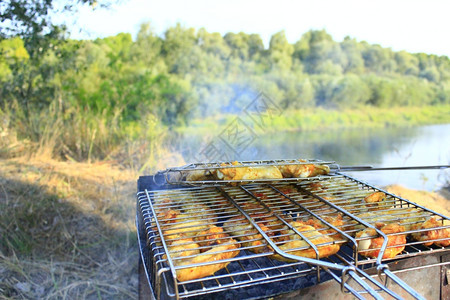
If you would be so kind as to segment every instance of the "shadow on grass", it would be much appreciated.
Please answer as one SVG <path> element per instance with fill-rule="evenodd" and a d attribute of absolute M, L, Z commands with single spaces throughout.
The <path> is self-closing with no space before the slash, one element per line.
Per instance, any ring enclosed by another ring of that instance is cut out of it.
<path fill-rule="evenodd" d="M 120 299 L 137 297 L 137 264 L 138 256 L 135 229 L 126 224 L 134 217 L 134 199 L 132 194 L 128 199 L 111 199 L 115 194 L 97 193 L 93 192 L 90 196 L 73 201 L 51 192 L 36 179 L 36 183 L 30 183 L 30 180 L 14 179 L 14 175 L 8 174 L 4 176 L 0 173 L 0 295 L 9 298 L 109 298 Z M 83 187 L 91 190 L 106 188 L 93 181 L 84 179 L 76 184 L 76 189 L 83 193 Z M 18 164 L 17 173 L 28 171 L 22 169 L 29 166 Z"/>

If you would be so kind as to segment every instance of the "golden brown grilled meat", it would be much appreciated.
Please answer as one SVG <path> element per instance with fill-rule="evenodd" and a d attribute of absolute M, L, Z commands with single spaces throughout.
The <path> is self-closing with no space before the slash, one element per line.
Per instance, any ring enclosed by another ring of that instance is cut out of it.
<path fill-rule="evenodd" d="M 241 243 L 245 247 L 249 247 L 248 250 L 257 253 L 272 252 L 271 248 L 267 245 L 264 238 L 252 224 L 243 216 L 238 216 L 228 220 L 224 225 Z M 283 226 L 282 222 L 277 219 L 276 217 L 265 214 L 250 214 L 250 216 L 264 232 L 267 235 L 271 238 L 277 238 L 280 230 Z"/>
<path fill-rule="evenodd" d="M 343 239 L 344 237 L 335 230 L 325 224 L 319 220 L 315 218 L 314 218 L 307 220 L 306 224 L 312 226 L 316 229 L 321 233 L 331 237 L 333 240 L 338 241 Z M 345 224 L 342 218 L 342 214 L 338 213 L 337 215 L 333 216 L 323 216 L 322 218 L 327 222 L 337 228 L 341 227 Z"/>
<path fill-rule="evenodd" d="M 163 210 L 159 212 L 158 211 L 157 217 L 160 223 L 163 224 L 177 223 L 177 217 L 182 214 L 181 213 L 179 210 L 167 209 L 168 210 Z"/>
<path fill-rule="evenodd" d="M 235 161 L 231 164 L 237 168 L 224 168 L 216 170 L 216 175 L 217 179 L 222 180 L 240 180 L 244 181 L 248 180 L 265 179 L 279 179 L 283 178 L 281 173 L 276 166 L 260 166 L 244 167 L 239 163 Z M 226 164 L 222 164 L 222 166 L 230 166 Z"/>
<path fill-rule="evenodd" d="M 191 217 L 188 219 L 181 219 L 177 222 L 172 224 L 168 224 L 164 226 L 162 226 L 162 230 L 164 235 L 167 239 L 174 239 L 182 237 L 195 237 L 198 233 L 208 229 L 211 226 L 201 220 L 197 221 Z"/>
<path fill-rule="evenodd" d="M 388 239 L 387 247 L 383 255 L 382 259 L 393 258 L 404 250 L 406 242 L 406 235 L 402 234 L 398 235 L 392 235 L 390 234 L 405 232 L 405 228 L 399 224 L 391 223 L 392 224 L 383 225 L 379 228 L 382 232 L 386 234 Z M 363 238 L 374 237 L 369 239 L 363 239 L 358 241 L 358 249 L 360 254 L 364 256 L 373 258 L 377 258 L 380 252 L 380 249 L 384 241 L 384 237 L 375 237 L 378 235 L 375 229 L 371 228 L 367 228 L 364 230 L 360 231 L 356 234 L 356 238 Z"/>
<path fill-rule="evenodd" d="M 195 238 L 199 245 L 203 247 L 211 247 L 215 245 L 220 244 L 222 240 L 228 237 L 228 233 L 227 235 L 223 230 L 223 228 L 216 226 L 212 226 L 206 230 L 203 231 L 198 233 Z"/>
<path fill-rule="evenodd" d="M 369 223 L 378 227 L 386 225 L 390 223 L 398 223 L 403 226 L 404 226 L 406 231 L 412 230 L 415 225 L 419 223 L 421 224 L 425 219 L 422 213 L 423 211 L 416 208 L 403 208 L 399 209 L 390 209 L 385 211 L 379 212 L 371 211 L 363 213 L 357 214 L 356 216 Z M 363 225 L 356 225 L 353 229 L 364 229 Z"/>
<path fill-rule="evenodd" d="M 231 238 L 218 245 L 213 247 L 207 251 L 190 258 L 182 259 L 174 261 L 176 266 L 185 266 L 197 264 L 201 264 L 211 262 L 231 259 L 239 254 L 239 244 L 233 239 Z M 224 261 L 213 264 L 190 267 L 176 270 L 177 277 L 178 281 L 184 281 L 196 279 L 211 275 L 228 265 L 231 261 Z"/>
<path fill-rule="evenodd" d="M 217 221 L 217 217 L 210 207 L 205 204 L 201 203 L 194 203 L 186 202 L 182 207 L 184 214 L 187 215 L 195 217 L 197 219 L 203 219 L 207 221 L 209 223 L 216 223 Z"/>
<path fill-rule="evenodd" d="M 329 166 L 325 165 L 313 164 L 294 164 L 292 165 L 282 165 L 278 166 L 278 167 L 282 174 L 284 178 L 303 178 L 312 177 L 320 175 L 324 175 L 329 174 L 330 170 Z M 307 162 L 307 160 L 300 159 L 299 162 Z"/>
<path fill-rule="evenodd" d="M 163 229 L 165 239 L 168 246 L 168 253 L 173 262 L 176 267 L 192 265 L 225 260 L 232 258 L 239 254 L 240 244 L 223 231 L 223 229 L 214 225 L 208 225 L 201 222 L 203 221 L 189 221 L 170 224 Z M 230 262 L 217 262 L 219 263 L 177 269 L 176 273 L 178 281 L 184 281 L 196 279 L 211 275 L 217 271 L 227 266 Z M 168 258 L 165 254 L 163 257 Z"/>
<path fill-rule="evenodd" d="M 208 170 L 188 170 L 190 171 L 186 171 L 182 172 L 185 174 L 185 180 L 188 181 L 202 181 L 209 180 L 213 179 L 213 178 L 210 171 Z"/>
<path fill-rule="evenodd" d="M 192 238 L 182 238 L 175 241 L 171 242 L 169 247 L 168 248 L 170 255 L 171 258 L 174 259 L 181 258 L 198 254 L 200 253 L 200 245 L 195 242 Z M 163 258 L 167 258 L 166 254 Z"/>
<path fill-rule="evenodd" d="M 181 238 L 171 243 L 168 247 L 169 254 L 175 266 L 186 266 L 230 259 L 238 255 L 240 245 L 233 238 L 226 238 L 228 235 L 221 235 L 220 239 L 217 239 L 210 247 L 205 249 L 205 244 L 195 238 Z M 176 270 L 177 279 L 180 281 L 184 281 L 196 279 L 211 275 L 223 268 L 227 266 L 230 262 L 225 261 L 212 264 L 188 267 Z M 213 236 L 205 238 L 209 241 L 213 240 L 214 233 Z"/>
<path fill-rule="evenodd" d="M 299 221 L 295 221 L 290 223 L 296 230 L 300 232 L 313 244 L 317 247 L 318 253 L 312 248 L 308 242 L 301 238 L 302 237 L 290 229 L 286 232 L 288 239 L 286 242 L 278 246 L 281 250 L 286 252 L 286 253 L 302 257 L 312 258 L 314 259 L 328 257 L 338 252 L 340 248 L 339 244 L 335 244 L 333 238 L 332 238 L 321 233 L 311 226 Z M 278 260 L 290 262 L 291 260 L 276 254 L 272 256 Z"/>
<path fill-rule="evenodd" d="M 386 201 L 386 194 L 382 192 L 374 192 L 364 198 L 364 202 L 366 203 L 366 207 L 370 210 L 386 209 L 388 207 Z"/>
<path fill-rule="evenodd" d="M 444 225 L 438 221 L 436 217 L 432 217 L 422 223 L 413 225 L 413 230 L 427 229 L 431 229 L 431 230 L 412 233 L 413 240 L 421 241 L 425 241 L 424 246 L 430 246 L 433 244 L 439 247 L 446 247 L 450 246 L 450 228 L 437 228 Z M 432 241 L 438 239 L 446 239 L 439 241 Z"/>

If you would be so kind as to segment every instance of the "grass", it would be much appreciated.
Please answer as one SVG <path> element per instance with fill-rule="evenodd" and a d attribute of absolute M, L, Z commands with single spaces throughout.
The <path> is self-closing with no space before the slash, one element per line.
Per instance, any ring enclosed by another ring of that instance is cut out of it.
<path fill-rule="evenodd" d="M 76 107 L 60 108 L 55 102 L 44 111 L 34 110 L 24 111 L 14 103 L 10 106 L 0 109 L 0 192 L 0 299 L 137 299 L 137 270 L 138 254 L 135 223 L 135 199 L 137 174 L 149 174 L 159 169 L 184 163 L 180 155 L 175 154 L 166 143 L 167 131 L 153 115 L 143 117 L 143 124 L 124 123 L 116 115 L 93 114 Z"/>
<path fill-rule="evenodd" d="M 267 126 L 264 128 L 264 132 L 294 131 L 331 130 L 347 128 L 381 128 L 389 126 L 395 126 L 399 127 L 434 124 L 450 123 L 450 105 L 444 105 L 442 106 L 410 107 L 378 108 L 372 107 L 364 107 L 357 109 L 349 109 L 340 111 L 323 109 L 321 108 L 298 110 L 288 110 L 284 111 L 279 115 L 274 115 L 265 118 Z M 211 132 L 220 132 L 237 116 L 227 115 L 222 115 L 201 119 L 193 120 L 188 128 L 177 128 L 177 131 L 186 134 L 207 134 Z M 251 127 L 254 123 L 251 119 L 244 115 L 238 116 Z"/>
<path fill-rule="evenodd" d="M 134 221 L 136 174 L 107 163 L 78 163 L 49 160 L 8 159 L 0 161 L 1 176 L 0 180 L 0 295 L 6 298 L 31 299 L 45 298 L 52 299 L 68 298 L 72 299 L 89 298 L 133 299 L 137 297 L 137 262 L 138 254 Z"/>

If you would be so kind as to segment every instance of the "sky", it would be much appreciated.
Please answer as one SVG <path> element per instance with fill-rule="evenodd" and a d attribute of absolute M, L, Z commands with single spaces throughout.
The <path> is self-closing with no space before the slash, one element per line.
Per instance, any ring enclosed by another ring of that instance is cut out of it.
<path fill-rule="evenodd" d="M 149 22 L 158 35 L 163 36 L 166 29 L 179 23 L 184 27 L 204 28 L 209 32 L 218 32 L 223 35 L 230 32 L 258 33 L 267 47 L 273 33 L 284 30 L 290 44 L 298 41 L 304 33 L 312 29 L 317 30 L 325 29 L 338 43 L 347 36 L 398 51 L 405 50 L 412 53 L 423 52 L 428 54 L 445 55 L 450 57 L 450 0 L 380 0 L 374 1 L 358 0 L 326 0 L 306 1 L 280 0 L 276 1 L 232 0 L 225 1 L 201 0 L 182 1 L 178 0 L 121 0 L 108 9 L 82 7 L 78 13 L 72 18 L 60 16 L 59 22 L 64 19 L 72 33 L 70 38 L 79 39 L 92 39 L 115 35 L 121 32 L 131 33 L 135 37 L 142 22 Z"/>

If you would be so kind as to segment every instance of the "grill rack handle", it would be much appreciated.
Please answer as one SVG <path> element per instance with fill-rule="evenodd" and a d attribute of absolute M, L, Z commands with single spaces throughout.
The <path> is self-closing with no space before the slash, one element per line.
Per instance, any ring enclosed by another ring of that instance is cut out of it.
<path fill-rule="evenodd" d="M 398 285 L 409 294 L 416 299 L 425 300 L 427 300 L 419 294 L 407 284 L 397 276 L 393 273 L 390 270 L 388 265 L 384 264 L 381 264 L 377 266 L 378 276 L 379 277 L 381 282 L 383 282 L 382 275 L 383 273 L 385 276 L 384 284 L 387 289 L 389 283 L 389 279 L 396 283 Z"/>
<path fill-rule="evenodd" d="M 405 166 L 383 167 L 374 167 L 370 165 L 350 166 L 339 166 L 338 164 L 337 171 L 339 172 L 344 171 L 342 172 L 347 172 L 352 171 L 350 172 L 367 171 L 377 171 L 404 170 L 411 170 L 432 169 L 438 169 L 440 170 L 450 168 L 450 165 L 439 165 L 417 166 Z"/>

